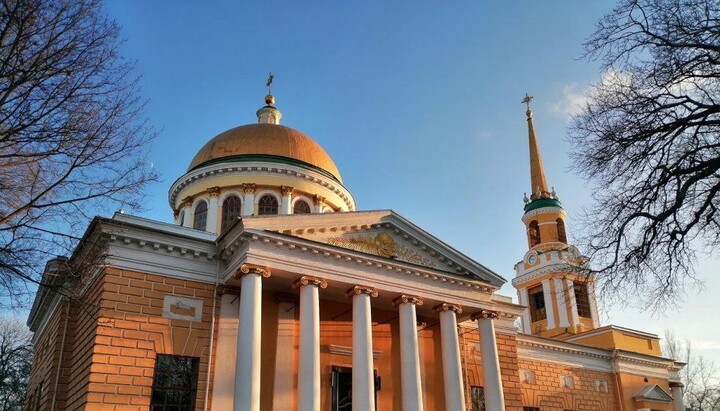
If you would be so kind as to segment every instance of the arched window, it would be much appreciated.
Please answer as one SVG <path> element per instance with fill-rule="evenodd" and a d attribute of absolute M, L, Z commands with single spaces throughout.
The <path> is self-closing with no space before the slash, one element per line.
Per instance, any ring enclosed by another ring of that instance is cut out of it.
<path fill-rule="evenodd" d="M 231 195 L 226 198 L 223 202 L 222 209 L 222 221 L 221 232 L 223 232 L 232 226 L 237 219 L 241 216 L 241 209 L 242 205 L 241 201 L 239 197 L 235 195 Z"/>
<path fill-rule="evenodd" d="M 270 195 L 263 195 L 258 202 L 258 215 L 270 215 L 278 213 L 278 201 L 274 196 Z"/>
<path fill-rule="evenodd" d="M 308 203 L 302 200 L 297 200 L 294 205 L 293 209 L 293 213 L 296 214 L 304 214 L 311 213 L 311 209 Z"/>
<path fill-rule="evenodd" d="M 558 241 L 562 242 L 567 243 L 567 237 L 564 222 L 562 219 L 558 218 L 556 221 L 557 225 L 558 239 Z"/>
<path fill-rule="evenodd" d="M 530 223 L 529 228 L 529 232 L 530 246 L 533 247 L 539 244 L 541 241 L 539 226 L 538 222 L 535 220 Z"/>
<path fill-rule="evenodd" d="M 194 215 L 193 228 L 199 230 L 205 231 L 207 228 L 207 215 L 208 209 L 206 201 L 200 201 L 195 207 Z"/>

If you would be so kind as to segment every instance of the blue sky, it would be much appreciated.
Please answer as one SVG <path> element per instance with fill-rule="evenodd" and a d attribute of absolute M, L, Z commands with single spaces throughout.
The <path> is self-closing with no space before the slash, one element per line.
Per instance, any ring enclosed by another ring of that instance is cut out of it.
<path fill-rule="evenodd" d="M 585 89 L 602 75 L 598 62 L 582 60 L 582 42 L 593 30 L 596 20 L 613 7 L 614 2 L 528 1 L 500 2 L 471 1 L 454 3 L 378 1 L 348 2 L 215 1 L 189 2 L 119 0 L 106 2 L 106 11 L 122 26 L 123 54 L 138 61 L 149 120 L 160 132 L 148 155 L 163 181 L 148 188 L 145 217 L 171 222 L 172 214 L 167 202 L 167 188 L 184 172 L 194 154 L 210 138 L 231 127 L 256 121 L 255 112 L 263 103 L 265 81 L 269 70 L 276 74 L 273 93 L 284 116 L 282 123 L 311 135 L 333 157 L 360 210 L 392 209 L 510 280 L 514 276 L 513 265 L 526 252 L 521 199 L 530 186 L 524 106 L 519 102 L 527 91 L 534 95 L 533 110 L 549 182 L 555 187 L 569 214 L 571 239 L 574 229 L 572 217 L 591 204 L 591 189 L 571 171 L 566 131 L 569 115 Z M 698 352 L 720 361 L 720 331 L 710 330 L 706 321 L 719 313 L 709 297 L 720 294 L 720 281 L 710 275 L 719 268 L 717 261 L 702 261 L 697 274 L 707 280 L 705 291 L 690 293 L 682 307 L 658 317 L 635 310 L 604 307 L 603 322 L 659 333 L 669 327 L 682 337 L 692 339 Z M 516 296 L 509 284 L 502 293 Z"/>

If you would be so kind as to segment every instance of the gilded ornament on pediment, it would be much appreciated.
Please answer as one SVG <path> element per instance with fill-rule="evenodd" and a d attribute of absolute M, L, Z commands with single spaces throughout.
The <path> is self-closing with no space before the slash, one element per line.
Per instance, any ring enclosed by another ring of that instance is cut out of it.
<path fill-rule="evenodd" d="M 341 237 L 327 239 L 329 244 L 341 247 L 397 260 L 434 268 L 435 264 L 428 258 L 421 255 L 413 250 L 398 244 L 391 236 L 384 232 L 373 236 L 367 235 L 363 236 Z"/>

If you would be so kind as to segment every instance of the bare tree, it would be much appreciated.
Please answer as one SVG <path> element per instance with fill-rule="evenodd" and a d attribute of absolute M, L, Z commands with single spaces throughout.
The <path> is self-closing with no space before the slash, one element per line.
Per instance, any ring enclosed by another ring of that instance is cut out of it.
<path fill-rule="evenodd" d="M 680 374 L 681 380 L 684 385 L 683 392 L 683 399 L 688 410 L 695 411 L 720 411 L 720 373 L 713 362 L 694 353 L 690 341 L 681 342 L 671 330 L 666 330 L 664 334 L 663 347 L 663 354 L 667 357 L 686 363 Z"/>
<path fill-rule="evenodd" d="M 143 105 L 132 63 L 119 55 L 119 27 L 103 14 L 99 0 L 0 0 L 0 304 L 18 303 L 31 287 L 28 283 L 40 283 L 42 263 L 55 255 L 66 255 L 72 250 L 91 216 L 125 207 L 133 210 L 139 207 L 141 188 L 157 177 L 143 158 L 143 150 L 155 134 L 140 115 Z"/>
<path fill-rule="evenodd" d="M 25 325 L 16 319 L 0 318 L 0 411 L 21 411 L 25 402 L 27 386 L 30 374 L 30 369 L 32 360 L 31 333 Z"/>
<path fill-rule="evenodd" d="M 588 102 L 583 111 L 572 120 L 571 131 L 576 169 L 594 184 L 595 206 L 587 213 L 585 242 L 600 274 L 603 290 L 616 297 L 631 296 L 635 300 L 642 298 L 647 307 L 658 308 L 677 301 L 687 285 L 698 285 L 693 268 L 698 253 L 706 252 L 716 256 L 720 238 L 718 214 L 720 183 L 720 3 L 715 0 L 621 0 L 619 5 L 600 21 L 585 45 L 588 58 L 601 60 L 606 75 L 588 94 Z"/>

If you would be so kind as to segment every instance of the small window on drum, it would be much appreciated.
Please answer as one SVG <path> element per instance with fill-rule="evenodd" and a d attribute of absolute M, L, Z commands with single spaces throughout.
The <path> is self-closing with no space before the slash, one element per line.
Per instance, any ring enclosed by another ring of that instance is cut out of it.
<path fill-rule="evenodd" d="M 193 228 L 199 230 L 205 231 L 207 227 L 207 215 L 208 209 L 206 201 L 200 201 L 195 208 L 194 215 Z"/>
<path fill-rule="evenodd" d="M 541 240 L 539 226 L 538 221 L 534 220 L 529 224 L 528 233 L 530 241 L 530 246 L 533 247 L 539 244 L 540 244 Z"/>
<path fill-rule="evenodd" d="M 293 209 L 293 214 L 306 214 L 311 213 L 311 210 L 309 205 L 306 201 L 300 200 L 299 200 L 295 202 Z"/>
<path fill-rule="evenodd" d="M 276 198 L 271 195 L 263 195 L 258 202 L 258 215 L 269 215 L 278 214 L 278 202 Z"/>
<path fill-rule="evenodd" d="M 239 197 L 232 194 L 223 201 L 222 212 L 222 224 L 221 231 L 223 232 L 230 228 L 237 219 L 241 217 L 241 209 L 242 205 L 241 201 Z"/>
<path fill-rule="evenodd" d="M 556 221 L 557 225 L 558 239 L 558 241 L 565 243 L 567 243 L 567 238 L 565 226 L 564 222 L 562 219 L 558 218 Z"/>

